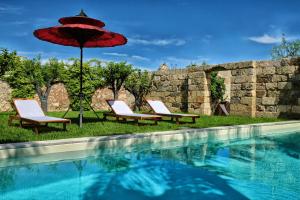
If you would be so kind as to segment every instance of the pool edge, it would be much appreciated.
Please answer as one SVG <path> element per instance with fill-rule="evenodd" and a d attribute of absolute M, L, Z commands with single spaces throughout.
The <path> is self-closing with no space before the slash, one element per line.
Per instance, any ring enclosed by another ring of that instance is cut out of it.
<path fill-rule="evenodd" d="M 142 133 L 137 133 L 121 135 L 101 136 L 93 137 L 73 138 L 56 140 L 38 141 L 29 142 L 15 143 L 0 144 L 0 159 L 12 158 L 16 157 L 25 156 L 30 156 L 64 152 L 75 151 L 97 148 L 99 144 L 104 142 L 112 145 L 116 145 L 117 141 L 122 139 L 128 145 L 132 144 L 135 140 L 146 137 L 154 140 L 157 138 L 165 137 L 171 139 L 183 137 L 188 137 L 189 135 L 193 135 L 197 134 L 200 137 L 209 137 L 209 133 L 214 132 L 218 133 L 218 136 L 223 137 L 230 137 L 230 133 L 240 131 L 249 132 L 253 129 L 258 129 L 265 132 L 274 132 L 284 130 L 289 130 L 296 127 L 300 129 L 300 121 L 293 120 L 295 121 L 274 122 L 266 123 L 249 124 L 245 125 L 225 126 L 204 128 L 188 129 L 166 131 L 162 131 Z"/>

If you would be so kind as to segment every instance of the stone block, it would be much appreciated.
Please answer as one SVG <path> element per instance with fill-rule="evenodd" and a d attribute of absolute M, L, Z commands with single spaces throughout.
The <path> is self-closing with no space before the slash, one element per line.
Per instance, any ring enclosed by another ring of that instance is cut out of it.
<path fill-rule="evenodd" d="M 286 75 L 274 75 L 272 79 L 272 82 L 283 82 L 288 80 L 288 76 Z"/>
<path fill-rule="evenodd" d="M 277 106 L 266 106 L 265 109 L 267 112 L 277 112 Z"/>
<path fill-rule="evenodd" d="M 297 67 L 295 66 L 284 66 L 280 67 L 277 67 L 276 70 L 277 74 L 294 74 L 297 69 Z"/>
<path fill-rule="evenodd" d="M 248 116 L 252 116 L 254 115 L 252 109 L 252 107 L 250 106 L 245 105 L 241 104 L 231 104 L 230 107 L 230 113 L 233 115 Z"/>
<path fill-rule="evenodd" d="M 280 113 L 278 112 L 269 112 L 263 111 L 265 112 L 256 112 L 256 117 L 268 117 L 269 118 L 278 117 Z"/>
<path fill-rule="evenodd" d="M 258 105 L 262 104 L 262 98 L 260 98 L 256 97 L 256 104 Z"/>
<path fill-rule="evenodd" d="M 241 88 L 241 89 L 246 90 L 250 90 L 254 89 L 255 85 L 255 83 L 242 83 Z"/>
<path fill-rule="evenodd" d="M 232 84 L 231 86 L 231 90 L 241 90 L 241 84 Z"/>
<path fill-rule="evenodd" d="M 275 97 L 262 97 L 262 105 L 276 105 L 276 104 L 278 101 L 279 100 Z"/>
<path fill-rule="evenodd" d="M 290 105 L 278 105 L 278 112 L 291 112 L 291 110 L 292 106 Z"/>
<path fill-rule="evenodd" d="M 272 82 L 273 78 L 273 75 L 269 74 L 267 75 L 257 75 L 256 78 L 257 78 L 256 81 L 257 83 L 261 83 Z"/>
<path fill-rule="evenodd" d="M 273 90 L 277 89 L 277 83 L 266 83 L 266 89 L 269 90 Z"/>
<path fill-rule="evenodd" d="M 295 113 L 300 113 L 300 106 L 292 106 L 292 112 Z"/>
<path fill-rule="evenodd" d="M 264 90 L 266 88 L 265 83 L 256 83 L 256 90 Z"/>
<path fill-rule="evenodd" d="M 254 97 L 242 97 L 240 103 L 243 104 L 248 105 L 252 105 L 254 100 Z"/>
<path fill-rule="evenodd" d="M 232 80 L 232 83 L 250 83 L 254 82 L 255 78 L 255 76 L 233 76 L 231 80 Z"/>
<path fill-rule="evenodd" d="M 265 111 L 265 107 L 261 105 L 256 105 L 256 111 Z"/>
<path fill-rule="evenodd" d="M 240 103 L 241 99 L 241 98 L 236 96 L 232 96 L 230 100 L 230 103 L 234 104 L 239 103 Z"/>
<path fill-rule="evenodd" d="M 271 74 L 271 75 L 275 74 L 276 70 L 276 68 L 272 66 L 268 67 L 266 67 L 262 68 L 262 70 L 260 74 L 264 75 Z"/>
<path fill-rule="evenodd" d="M 266 96 L 266 90 L 256 90 L 256 97 L 262 97 Z"/>
<path fill-rule="evenodd" d="M 283 90 L 288 90 L 292 88 L 292 86 L 291 82 L 278 82 L 278 89 Z"/>
<path fill-rule="evenodd" d="M 267 96 L 270 97 L 279 97 L 280 95 L 280 90 L 268 90 L 267 92 Z"/>

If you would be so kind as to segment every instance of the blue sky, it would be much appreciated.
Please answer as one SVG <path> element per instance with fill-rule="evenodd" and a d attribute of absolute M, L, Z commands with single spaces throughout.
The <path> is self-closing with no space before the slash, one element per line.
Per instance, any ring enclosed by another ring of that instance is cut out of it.
<path fill-rule="evenodd" d="M 124 34 L 128 39 L 128 43 L 124 47 L 84 49 L 84 55 L 86 59 L 95 58 L 105 60 L 120 61 L 124 60 L 138 67 L 150 69 L 155 69 L 164 62 L 173 67 L 184 67 L 192 63 L 200 63 L 204 61 L 210 64 L 214 64 L 247 60 L 263 60 L 270 59 L 271 48 L 279 42 L 283 32 L 289 40 L 300 39 L 300 0 L 294 0 L 108 0 L 38 0 L 0 0 L 0 16 L 1 20 L 0 29 L 0 47 L 15 50 L 22 56 L 33 57 L 40 54 L 44 60 L 50 57 L 55 57 L 62 59 L 79 56 L 79 48 L 61 46 L 39 40 L 34 37 L 32 33 L 35 29 L 57 25 L 59 18 L 78 14 L 80 9 L 84 9 L 88 16 L 99 19 L 106 23 L 105 29 Z"/>

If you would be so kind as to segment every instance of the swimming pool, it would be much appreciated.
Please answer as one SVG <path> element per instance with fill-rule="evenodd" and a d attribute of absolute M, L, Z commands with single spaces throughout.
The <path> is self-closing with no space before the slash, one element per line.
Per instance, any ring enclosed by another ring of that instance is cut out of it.
<path fill-rule="evenodd" d="M 101 199 L 120 199 L 124 200 L 147 199 L 186 199 L 190 200 L 197 199 L 300 199 L 300 135 L 298 131 L 272 134 L 263 134 L 254 131 L 246 137 L 238 137 L 220 140 L 213 137 L 204 139 L 189 137 L 184 142 L 176 140 L 154 144 L 145 139 L 129 148 L 102 148 L 83 151 L 43 155 L 38 158 L 34 157 L 11 159 L 13 164 L 0 165 L 0 199 Z M 55 157 L 54 162 L 47 158 L 42 162 L 35 162 L 35 159 L 40 159 L 47 156 Z"/>

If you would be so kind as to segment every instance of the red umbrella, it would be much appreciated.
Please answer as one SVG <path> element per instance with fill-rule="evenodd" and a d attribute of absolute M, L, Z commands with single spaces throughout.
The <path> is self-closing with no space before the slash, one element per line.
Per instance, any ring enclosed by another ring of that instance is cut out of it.
<path fill-rule="evenodd" d="M 127 39 L 123 35 L 105 30 L 102 28 L 106 25 L 101 21 L 96 19 L 90 18 L 81 10 L 80 14 L 76 16 L 72 17 L 65 17 L 58 20 L 62 25 L 41 29 L 35 30 L 34 35 L 39 39 L 49 42 L 61 45 L 67 46 L 80 47 L 80 91 L 79 95 L 80 99 L 80 127 L 82 127 L 82 118 L 83 112 L 82 105 L 82 101 L 84 97 L 82 91 L 82 66 L 83 48 L 100 47 L 112 47 L 127 44 Z"/>

